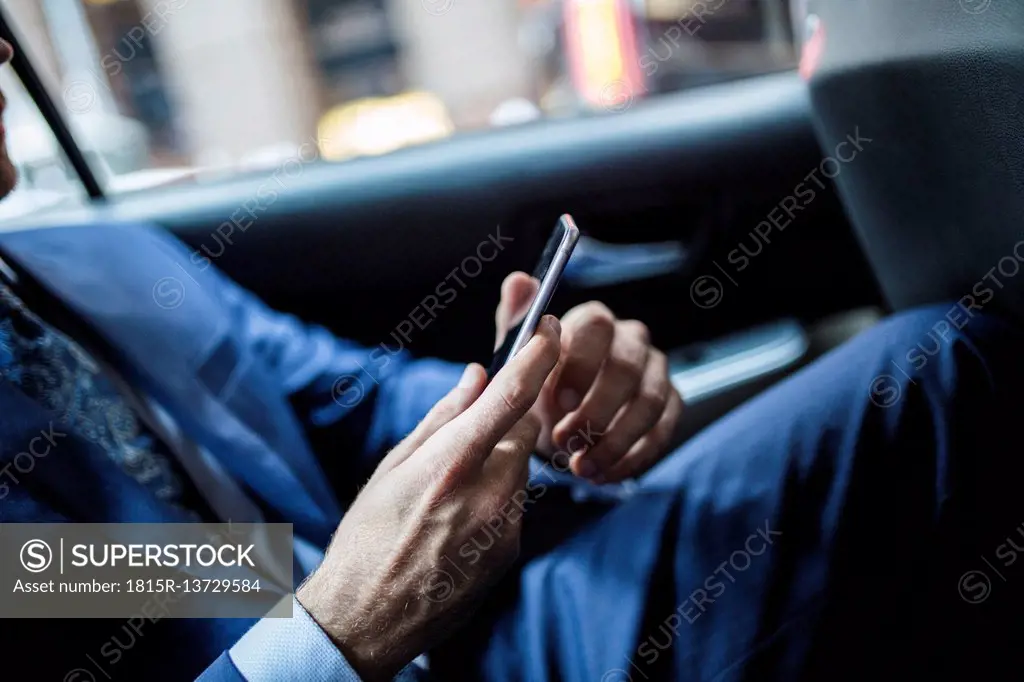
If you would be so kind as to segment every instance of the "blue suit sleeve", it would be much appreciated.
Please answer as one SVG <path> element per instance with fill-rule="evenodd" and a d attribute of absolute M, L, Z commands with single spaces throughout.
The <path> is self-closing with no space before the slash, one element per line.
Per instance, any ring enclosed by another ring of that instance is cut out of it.
<path fill-rule="evenodd" d="M 254 296 L 224 276 L 219 275 L 220 296 L 244 342 L 275 373 L 321 459 L 329 453 L 359 451 L 368 467 L 375 466 L 381 454 L 408 434 L 436 402 L 456 384 L 464 366 L 433 359 L 414 360 L 406 350 L 383 344 L 370 348 L 339 338 L 322 327 L 306 324 L 293 316 L 273 311 Z"/>
<path fill-rule="evenodd" d="M 232 662 L 228 652 L 224 652 L 197 678 L 197 682 L 245 682 L 245 678 L 241 674 Z"/>

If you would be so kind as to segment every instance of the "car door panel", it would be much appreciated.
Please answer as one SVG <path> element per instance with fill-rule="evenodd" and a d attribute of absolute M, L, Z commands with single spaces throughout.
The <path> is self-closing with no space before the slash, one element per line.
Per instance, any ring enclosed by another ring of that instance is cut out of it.
<path fill-rule="evenodd" d="M 481 360 L 493 343 L 492 317 L 502 278 L 513 269 L 529 269 L 558 214 L 571 212 L 587 236 L 607 243 L 674 242 L 682 254 L 675 269 L 605 285 L 569 280 L 562 284 L 552 308 L 555 313 L 589 299 L 603 299 L 618 315 L 645 320 L 660 346 L 675 347 L 785 316 L 814 319 L 836 311 L 879 302 L 878 292 L 832 190 L 823 191 L 786 231 L 775 235 L 739 280 L 719 273 L 726 257 L 822 159 L 811 124 L 806 88 L 797 75 L 785 72 L 636 102 L 625 111 L 471 134 L 382 156 L 341 163 L 306 163 L 301 153 L 269 174 L 249 174 L 214 183 L 117 196 L 106 204 L 35 218 L 36 223 L 142 220 L 160 223 L 269 303 L 371 345 L 385 340 L 414 314 L 417 319 L 407 345 L 415 354 Z M 692 297 L 695 282 L 710 275 L 718 279 L 723 292 L 713 307 Z M 447 281 L 458 294 L 424 318 L 421 306 Z M 502 248 L 487 247 L 487 262 L 478 253 L 479 245 L 499 242 Z"/>

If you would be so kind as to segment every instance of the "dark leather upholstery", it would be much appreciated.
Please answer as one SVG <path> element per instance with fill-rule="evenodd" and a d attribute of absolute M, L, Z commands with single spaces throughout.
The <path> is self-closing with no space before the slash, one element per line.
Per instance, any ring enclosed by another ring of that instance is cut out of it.
<path fill-rule="evenodd" d="M 818 134 L 827 151 L 857 128 L 873 141 L 870 148 L 842 170 L 835 180 L 886 295 L 895 309 L 942 300 L 959 300 L 966 296 L 985 309 L 1004 309 L 1024 317 L 1024 1 L 1012 0 L 810 0 L 808 9 L 822 20 L 826 42 L 820 65 L 810 84 Z"/>

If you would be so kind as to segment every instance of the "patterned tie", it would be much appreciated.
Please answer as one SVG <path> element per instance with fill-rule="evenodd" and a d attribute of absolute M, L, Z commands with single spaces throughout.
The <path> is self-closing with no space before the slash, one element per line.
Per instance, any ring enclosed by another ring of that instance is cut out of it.
<path fill-rule="evenodd" d="M 149 429 L 101 367 L 81 346 L 31 312 L 10 288 L 0 283 L 0 378 L 16 386 L 27 396 L 53 413 L 60 423 L 103 449 L 122 471 L 148 489 L 159 499 L 191 512 L 198 519 L 197 509 L 206 510 L 205 503 L 164 442 Z"/>

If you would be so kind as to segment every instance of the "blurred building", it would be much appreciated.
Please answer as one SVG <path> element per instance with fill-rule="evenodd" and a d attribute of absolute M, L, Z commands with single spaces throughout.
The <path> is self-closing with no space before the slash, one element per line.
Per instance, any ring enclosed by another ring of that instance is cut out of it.
<path fill-rule="evenodd" d="M 410 87 L 425 89 L 438 95 L 449 108 L 456 126 L 460 128 L 485 126 L 491 114 L 503 101 L 521 97 L 536 99 L 531 60 L 523 52 L 519 39 L 519 3 L 513 0 L 386 0 L 389 15 L 394 21 L 397 40 L 401 46 L 401 70 Z M 445 9 L 443 14 L 435 13 L 440 9 Z"/>
<path fill-rule="evenodd" d="M 322 123 L 333 107 L 368 98 L 375 102 L 415 90 L 433 94 L 451 128 L 486 126 L 490 114 L 506 99 L 533 96 L 529 61 L 518 52 L 517 0 L 215 0 L 4 0 L 54 95 L 64 98 L 72 115 L 106 112 L 142 122 L 149 134 L 149 144 L 157 162 L 196 165 L 227 165 L 291 150 L 324 134 Z M 372 108 L 363 107 L 360 116 L 372 115 Z"/>
<path fill-rule="evenodd" d="M 299 155 L 310 161 L 315 149 L 328 160 L 382 153 L 470 129 L 527 122 L 541 116 L 622 111 L 638 98 L 731 77 L 792 66 L 794 56 L 786 0 L 485 0 L 2 0 L 44 81 L 65 110 L 80 145 L 103 176 L 120 179 L 148 168 L 234 170 L 278 165 Z M 48 177 L 59 154 L 45 130 L 18 134 L 24 177 Z M 28 102 L 12 102 L 10 117 L 32 108 Z"/>

